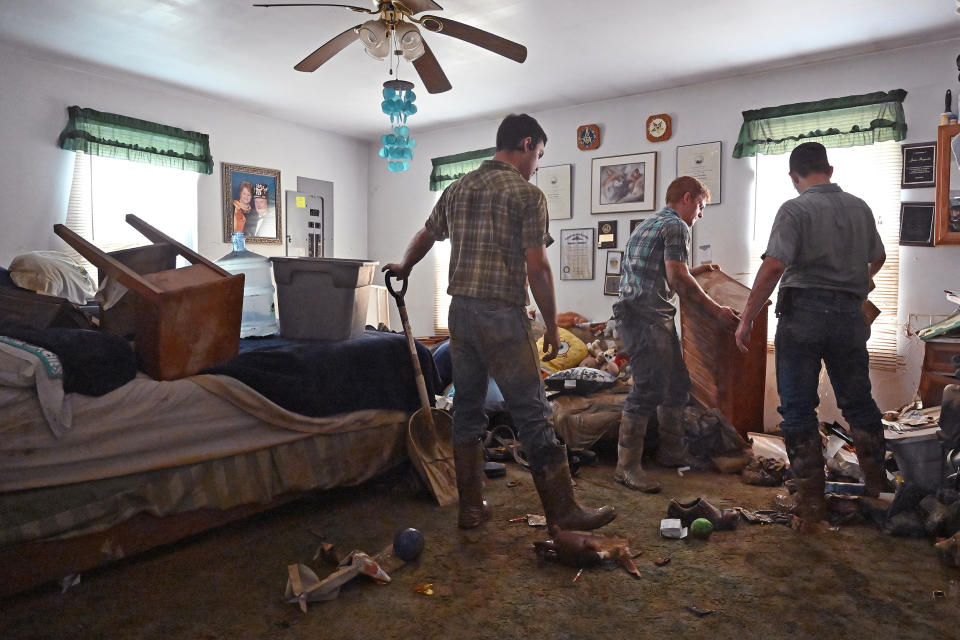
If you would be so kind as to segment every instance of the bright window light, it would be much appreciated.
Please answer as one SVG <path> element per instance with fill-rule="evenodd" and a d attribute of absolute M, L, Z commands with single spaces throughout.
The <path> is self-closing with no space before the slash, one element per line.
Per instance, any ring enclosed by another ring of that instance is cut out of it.
<path fill-rule="evenodd" d="M 828 149 L 828 159 L 834 168 L 833 181 L 845 191 L 862 198 L 873 211 L 887 256 L 884 266 L 874 279 L 876 287 L 868 297 L 882 312 L 872 326 L 871 338 L 868 344 L 873 368 L 893 370 L 903 366 L 903 359 L 898 351 L 897 326 L 899 283 L 899 225 L 901 154 L 899 142 L 889 141 L 870 145 Z M 798 195 L 789 177 L 789 153 L 777 155 L 756 155 L 756 212 L 751 243 L 751 277 L 757 273 L 767 243 L 774 218 L 782 203 Z M 768 317 L 768 340 L 772 346 L 776 328 L 776 318 L 773 312 L 777 298 L 774 291 Z"/>

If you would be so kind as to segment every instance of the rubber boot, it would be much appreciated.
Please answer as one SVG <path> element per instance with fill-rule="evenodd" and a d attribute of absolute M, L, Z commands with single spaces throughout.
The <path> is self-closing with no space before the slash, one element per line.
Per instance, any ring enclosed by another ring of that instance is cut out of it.
<path fill-rule="evenodd" d="M 865 496 L 876 497 L 882 492 L 888 490 L 888 485 L 883 465 L 885 450 L 885 443 L 882 422 L 864 426 L 853 426 L 851 430 L 860 467 L 865 479 Z"/>
<path fill-rule="evenodd" d="M 548 528 L 555 526 L 565 530 L 591 530 L 599 528 L 611 522 L 617 515 L 612 506 L 604 506 L 598 509 L 585 508 L 576 500 L 568 465 L 566 447 L 562 445 L 555 445 L 541 448 L 531 454 L 530 459 L 532 476 L 545 512 Z"/>
<path fill-rule="evenodd" d="M 680 406 L 671 407 L 661 406 L 656 409 L 659 426 L 660 446 L 654 457 L 658 465 L 666 467 L 672 467 L 693 466 L 695 461 L 691 458 L 685 442 L 685 428 L 683 419 L 684 407 Z"/>
<path fill-rule="evenodd" d="M 813 531 L 819 523 L 825 519 L 826 515 L 824 459 L 821 438 L 818 430 L 814 428 L 808 431 L 799 431 L 794 430 L 784 431 L 785 444 L 793 475 L 796 482 L 798 498 L 797 503 L 797 510 L 805 530 Z"/>
<path fill-rule="evenodd" d="M 478 440 L 474 442 L 454 446 L 454 458 L 459 502 L 458 525 L 460 529 L 470 529 L 478 527 L 491 518 L 491 511 L 482 494 L 484 479 L 484 462 L 482 442 Z"/>
<path fill-rule="evenodd" d="M 625 412 L 622 415 L 619 430 L 618 453 L 618 461 L 615 474 L 615 480 L 631 489 L 646 493 L 658 493 L 662 490 L 660 485 L 646 476 L 641 464 L 644 446 L 644 441 L 649 417 L 632 415 Z"/>

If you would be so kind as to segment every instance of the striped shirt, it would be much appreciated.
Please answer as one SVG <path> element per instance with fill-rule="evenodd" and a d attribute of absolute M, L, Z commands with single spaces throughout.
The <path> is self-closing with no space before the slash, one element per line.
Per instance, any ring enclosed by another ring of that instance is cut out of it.
<path fill-rule="evenodd" d="M 673 317 L 676 310 L 670 301 L 674 296 L 667 279 L 665 260 L 686 262 L 689 253 L 690 231 L 688 226 L 671 207 L 667 206 L 652 217 L 638 225 L 626 243 L 620 285 L 620 302 L 629 303 L 633 308 L 640 307 L 667 317 Z"/>
<path fill-rule="evenodd" d="M 487 160 L 477 169 L 465 175 L 445 189 L 425 224 L 426 229 L 438 240 L 451 239 L 448 295 L 500 300 L 522 306 L 526 304 L 526 249 L 550 244 L 546 199 L 542 191 L 524 179 L 516 168 L 505 162 Z"/>

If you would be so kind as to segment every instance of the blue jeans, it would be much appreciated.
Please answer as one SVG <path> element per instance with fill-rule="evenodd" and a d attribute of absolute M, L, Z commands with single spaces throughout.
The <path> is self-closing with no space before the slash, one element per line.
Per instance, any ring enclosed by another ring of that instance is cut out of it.
<path fill-rule="evenodd" d="M 847 423 L 854 428 L 867 428 L 880 422 L 882 415 L 872 397 L 869 375 L 869 357 L 866 345 L 870 332 L 861 309 L 861 300 L 845 293 L 819 289 L 802 289 L 790 288 L 788 296 L 789 302 L 777 305 L 779 318 L 775 340 L 777 384 L 780 400 L 779 413 L 783 416 L 782 431 L 809 431 L 818 429 L 817 407 L 819 403 L 818 391 L 821 362 L 825 363 L 838 405 Z"/>
<path fill-rule="evenodd" d="M 683 360 L 682 350 L 673 319 L 664 317 L 659 314 L 632 307 L 629 302 L 619 302 L 613 306 L 623 347 L 629 358 L 633 381 L 633 385 L 624 402 L 624 412 L 630 415 L 648 417 L 654 415 L 658 406 L 685 406 L 689 400 L 690 378 Z"/>
<path fill-rule="evenodd" d="M 451 337 L 450 344 L 455 392 L 453 408 L 453 441 L 457 445 L 470 443 L 485 435 L 487 419 L 484 409 L 489 377 L 493 378 L 501 392 L 518 432 L 518 437 L 527 453 L 558 444 L 550 421 L 552 411 L 546 399 L 544 385 L 540 372 L 539 359 L 528 319 L 522 307 L 501 301 L 460 296 L 453 296 L 448 318 Z"/>

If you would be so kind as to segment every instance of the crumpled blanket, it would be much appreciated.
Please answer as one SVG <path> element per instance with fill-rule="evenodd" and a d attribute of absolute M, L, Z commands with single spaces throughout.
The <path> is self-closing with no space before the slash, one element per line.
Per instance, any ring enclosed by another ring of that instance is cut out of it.
<path fill-rule="evenodd" d="M 65 393 L 78 393 L 91 396 L 101 396 L 119 387 L 133 379 L 137 372 L 136 356 L 126 341 L 122 337 L 94 330 L 59 328 L 36 329 L 10 323 L 0 323 L 0 335 L 12 337 L 45 349 L 57 355 L 63 367 L 63 389 Z"/>

